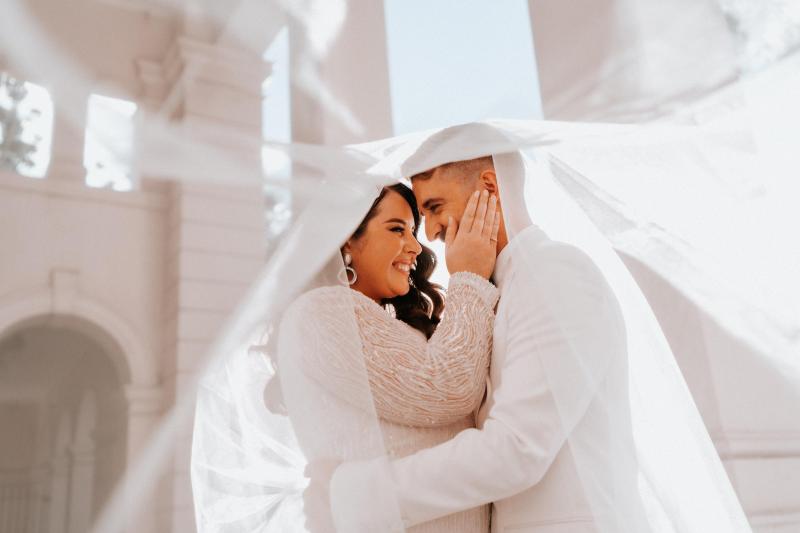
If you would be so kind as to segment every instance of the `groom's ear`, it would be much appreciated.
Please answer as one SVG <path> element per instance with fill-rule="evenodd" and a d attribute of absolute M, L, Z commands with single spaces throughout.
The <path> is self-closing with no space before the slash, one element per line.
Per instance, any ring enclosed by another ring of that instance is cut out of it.
<path fill-rule="evenodd" d="M 487 169 L 482 171 L 479 177 L 479 182 L 480 188 L 487 190 L 491 194 L 498 195 L 497 177 L 495 171 L 491 169 Z"/>

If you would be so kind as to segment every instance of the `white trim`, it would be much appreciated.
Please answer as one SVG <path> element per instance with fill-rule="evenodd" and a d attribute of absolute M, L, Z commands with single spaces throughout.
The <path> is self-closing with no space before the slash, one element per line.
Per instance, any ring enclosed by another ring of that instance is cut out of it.
<path fill-rule="evenodd" d="M 177 14 L 174 8 L 168 7 L 168 3 L 158 0 L 95 0 L 95 2 L 124 10 L 129 12 L 140 13 L 153 17 L 167 19 L 174 18 Z"/>
<path fill-rule="evenodd" d="M 45 196 L 61 197 L 81 201 L 141 209 L 151 211 L 165 211 L 168 205 L 165 193 L 149 191 L 127 191 L 123 192 L 89 187 L 82 182 L 70 182 L 53 178 L 29 178 L 7 170 L 0 170 L 0 190 L 6 190 L 21 193 L 30 193 Z"/>
<path fill-rule="evenodd" d="M 731 430 L 722 432 L 715 432 L 711 434 L 712 440 L 720 456 L 724 460 L 759 458 L 777 458 L 800 457 L 800 432 L 793 430 L 754 431 L 740 430 Z"/>
<path fill-rule="evenodd" d="M 164 402 L 165 394 L 162 386 L 150 386 L 126 385 L 124 388 L 124 395 L 127 401 L 130 416 L 153 415 L 159 415 L 164 407 Z"/>
<path fill-rule="evenodd" d="M 800 511 L 796 510 L 788 510 L 784 511 L 775 511 L 767 513 L 753 513 L 747 516 L 750 523 L 754 528 L 784 526 L 797 526 L 800 530 Z"/>
<path fill-rule="evenodd" d="M 251 50 L 207 43 L 184 35 L 178 35 L 160 62 L 160 70 L 156 64 L 139 64 L 138 73 L 143 83 L 155 94 L 164 94 L 158 113 L 171 118 L 185 98 L 186 90 L 195 83 L 203 83 L 220 84 L 262 101 L 262 84 L 272 71 L 272 64 Z M 221 117 L 212 117 L 217 121 Z M 239 130 L 242 126 L 237 123 Z"/>

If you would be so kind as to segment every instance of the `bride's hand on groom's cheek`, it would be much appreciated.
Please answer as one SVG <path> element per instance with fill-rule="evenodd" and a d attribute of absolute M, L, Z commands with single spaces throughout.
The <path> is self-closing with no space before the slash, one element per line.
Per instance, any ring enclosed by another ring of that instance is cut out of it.
<path fill-rule="evenodd" d="M 303 493 L 306 532 L 314 533 L 336 533 L 330 505 L 330 485 L 331 479 L 336 469 L 342 462 L 337 459 L 320 459 L 307 464 L 304 475 L 309 479 L 309 483 Z"/>
<path fill-rule="evenodd" d="M 470 198 L 459 224 L 451 217 L 448 222 L 445 238 L 445 258 L 448 269 L 451 274 L 462 271 L 472 272 L 487 279 L 491 276 L 495 264 L 497 252 L 497 243 L 501 214 L 498 208 L 496 196 L 489 194 L 485 189 L 482 193 L 477 190 Z"/>

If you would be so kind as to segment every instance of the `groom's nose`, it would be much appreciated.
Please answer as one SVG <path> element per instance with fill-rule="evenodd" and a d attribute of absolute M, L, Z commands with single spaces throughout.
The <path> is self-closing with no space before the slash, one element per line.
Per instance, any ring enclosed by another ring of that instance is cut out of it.
<path fill-rule="evenodd" d="M 426 236 L 429 242 L 433 242 L 438 236 L 442 230 L 441 225 L 437 223 L 430 217 L 425 217 L 425 230 Z"/>

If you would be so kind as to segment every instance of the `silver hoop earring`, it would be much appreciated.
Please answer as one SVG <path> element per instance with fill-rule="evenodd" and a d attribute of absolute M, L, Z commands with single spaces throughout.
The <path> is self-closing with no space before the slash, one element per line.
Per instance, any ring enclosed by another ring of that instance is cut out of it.
<path fill-rule="evenodd" d="M 347 283 L 348 285 L 352 285 L 356 282 L 358 278 L 357 273 L 353 267 L 351 266 L 352 262 L 352 258 L 351 254 L 346 252 L 343 257 L 345 265 L 344 273 L 345 279 L 339 278 L 342 283 Z M 341 277 L 341 271 L 340 274 Z"/>

